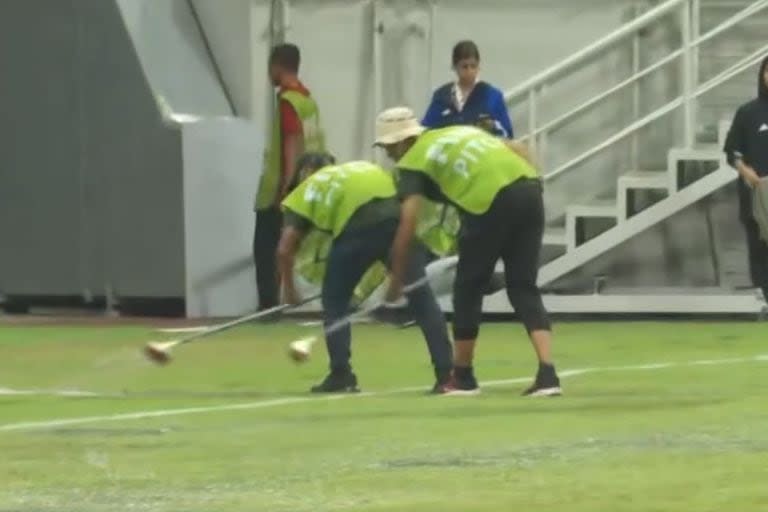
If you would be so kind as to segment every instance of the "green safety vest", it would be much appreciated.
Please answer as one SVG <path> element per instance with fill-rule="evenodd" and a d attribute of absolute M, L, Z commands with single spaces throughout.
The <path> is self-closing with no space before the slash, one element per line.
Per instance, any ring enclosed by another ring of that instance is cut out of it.
<path fill-rule="evenodd" d="M 259 188 L 256 199 L 256 209 L 265 209 L 273 206 L 278 194 L 282 169 L 282 137 L 279 112 L 275 112 L 273 117 L 272 130 L 269 149 L 265 154 L 265 160 Z M 278 101 L 283 100 L 288 101 L 297 113 L 302 123 L 305 152 L 320 152 L 325 151 L 325 137 L 321 126 L 318 106 L 314 99 L 299 92 L 288 90 L 279 94 Z"/>
<path fill-rule="evenodd" d="M 361 206 L 375 199 L 394 198 L 396 194 L 394 180 L 388 172 L 373 163 L 357 161 L 339 165 L 328 166 L 317 171 L 305 180 L 283 200 L 282 206 L 309 220 L 316 228 L 332 234 L 334 238 L 339 236 L 352 216 Z"/>
<path fill-rule="evenodd" d="M 419 216 L 416 228 L 416 236 L 433 253 L 439 256 L 448 256 L 457 253 L 457 242 L 460 226 L 460 217 L 457 209 L 451 205 L 436 203 L 425 198 Z M 395 179 L 399 179 L 399 172 L 396 168 L 393 172 Z"/>
<path fill-rule="evenodd" d="M 442 257 L 449 256 L 457 253 L 458 247 L 458 238 L 460 226 L 460 218 L 458 210 L 453 206 L 446 204 L 441 204 L 425 200 L 420 213 L 416 230 L 417 237 L 435 254 Z"/>
<path fill-rule="evenodd" d="M 539 175 L 533 166 L 508 147 L 504 142 L 480 129 L 468 126 L 452 126 L 423 133 L 409 150 L 397 163 L 398 168 L 425 173 L 438 187 L 444 196 L 460 209 L 472 214 L 481 214 L 487 212 L 499 190 L 521 178 L 535 178 Z"/>
<path fill-rule="evenodd" d="M 296 259 L 296 273 L 312 284 L 320 286 L 325 273 L 328 255 L 333 239 L 341 233 L 351 217 L 358 208 L 375 199 L 394 197 L 396 193 L 394 182 L 390 174 L 374 164 L 366 162 L 351 162 L 346 164 L 325 167 L 311 175 L 283 200 L 283 207 L 291 210 L 309 220 L 317 228 L 309 233 L 303 240 Z M 359 303 L 368 297 L 382 284 L 387 275 L 387 267 L 377 261 L 366 273 L 357 285 L 354 294 L 354 302 Z"/>

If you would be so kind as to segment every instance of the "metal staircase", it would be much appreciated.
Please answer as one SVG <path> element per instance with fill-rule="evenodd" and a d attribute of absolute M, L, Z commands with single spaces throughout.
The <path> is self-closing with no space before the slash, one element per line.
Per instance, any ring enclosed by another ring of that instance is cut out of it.
<path fill-rule="evenodd" d="M 540 284 L 547 285 L 593 259 L 714 192 L 737 178 L 737 174 L 727 166 L 721 144 L 711 146 L 702 146 L 689 149 L 675 148 L 669 151 L 667 169 L 662 171 L 651 171 L 637 170 L 628 172 L 618 178 L 616 198 L 608 200 L 600 200 L 584 204 L 569 205 L 566 212 L 564 226 L 552 228 L 545 234 L 544 245 L 561 249 L 562 255 L 547 263 L 540 270 Z M 690 183 L 683 182 L 679 172 L 681 164 L 692 161 L 711 163 L 712 171 Z M 634 211 L 632 198 L 634 193 L 641 190 L 654 190 L 664 197 L 640 212 Z M 610 223 L 612 227 L 590 238 L 583 233 L 583 224 L 591 219 L 601 219 Z M 720 143 L 724 140 L 729 124 L 723 121 L 720 128 Z"/>
<path fill-rule="evenodd" d="M 654 5 L 614 32 L 506 93 L 509 104 L 526 110 L 528 134 L 523 137 L 543 162 L 550 163 L 549 151 L 558 129 L 616 95 L 630 91 L 635 108 L 630 123 L 596 145 L 585 149 L 543 176 L 548 187 L 564 174 L 580 172 L 584 163 L 623 144 L 630 144 L 632 156 L 628 171 L 618 176 L 609 199 L 567 201 L 564 211 L 546 231 L 543 242 L 550 256 L 540 269 L 539 284 L 547 287 L 673 215 L 707 197 L 737 179 L 737 174 L 727 166 L 721 149 L 728 129 L 728 121 L 738 103 L 754 95 L 754 69 L 768 52 L 765 38 L 752 37 L 747 41 L 737 35 L 746 27 L 755 28 L 755 19 L 768 19 L 768 0 L 667 0 Z M 668 313 L 759 313 L 766 304 L 761 296 L 750 290 L 740 292 L 724 289 L 636 289 L 624 294 L 605 294 L 596 286 L 592 294 L 545 296 L 545 302 L 552 311 L 579 313 L 623 312 Z M 550 87 L 606 53 L 629 42 L 633 49 L 632 75 L 580 105 L 549 120 L 541 120 L 541 106 Z M 666 163 L 645 168 L 637 157 L 640 132 L 669 121 L 671 116 L 678 116 L 681 137 L 666 149 Z M 647 113 L 640 108 L 639 82 L 674 65 L 680 76 L 678 95 Z M 676 27 L 680 45 L 666 56 L 651 59 L 644 69 L 641 65 L 642 38 L 650 29 L 669 21 Z M 503 292 L 488 298 L 483 309 L 487 312 L 511 311 Z M 739 92 L 747 81 L 735 79 L 749 75 L 750 93 Z M 721 66 L 715 68 L 709 58 L 713 55 L 725 57 L 712 59 Z M 642 205 L 635 199 L 639 194 L 643 197 Z M 740 93 L 740 101 L 732 99 Z"/>

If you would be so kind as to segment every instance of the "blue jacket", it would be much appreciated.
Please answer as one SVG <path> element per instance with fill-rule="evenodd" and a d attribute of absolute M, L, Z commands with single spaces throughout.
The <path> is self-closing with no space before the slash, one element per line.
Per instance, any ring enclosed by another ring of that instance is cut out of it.
<path fill-rule="evenodd" d="M 430 105 L 421 123 L 428 128 L 440 128 L 455 125 L 476 125 L 484 115 L 490 117 L 494 122 L 497 135 L 507 138 L 513 138 L 514 134 L 507 107 L 502 92 L 498 89 L 483 81 L 479 81 L 470 94 L 461 113 L 457 110 L 452 93 L 453 83 L 449 83 L 437 89 L 434 94 Z"/>

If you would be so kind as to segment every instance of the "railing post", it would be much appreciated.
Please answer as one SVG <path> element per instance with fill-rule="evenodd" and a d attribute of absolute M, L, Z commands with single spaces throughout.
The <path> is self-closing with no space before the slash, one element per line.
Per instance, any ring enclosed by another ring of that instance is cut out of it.
<path fill-rule="evenodd" d="M 692 49 L 692 75 L 694 90 L 695 90 L 699 82 L 699 67 L 700 45 L 696 44 L 701 36 L 701 0 L 692 0 L 691 13 L 692 19 L 691 23 L 692 37 L 692 42 L 694 46 Z"/>
<path fill-rule="evenodd" d="M 537 137 L 536 133 L 537 125 L 537 95 L 536 86 L 530 89 L 528 96 L 528 128 L 530 136 L 528 146 L 529 144 L 529 149 L 534 158 L 538 160 L 539 156 L 537 153 Z"/>
<path fill-rule="evenodd" d="M 632 76 L 636 76 L 640 70 L 640 38 L 639 31 L 635 31 L 632 38 Z M 640 85 L 639 80 L 634 80 L 632 91 L 632 114 L 634 123 L 640 116 Z M 639 170 L 639 141 L 638 134 L 634 132 L 631 142 L 631 160 L 632 170 L 636 171 Z M 636 5 L 634 12 L 635 18 L 639 13 L 639 9 Z"/>
<path fill-rule="evenodd" d="M 377 8 L 377 2 L 372 2 L 371 6 L 372 22 L 371 30 L 372 28 L 373 86 L 373 116 L 378 116 L 381 110 L 382 98 L 382 90 L 381 57 L 382 53 L 381 48 L 381 39 L 384 29 L 383 23 L 379 20 L 379 12 Z M 370 149 L 373 162 L 381 163 L 383 159 L 381 155 L 381 151 L 376 151 L 374 147 Z"/>
<path fill-rule="evenodd" d="M 537 141 L 538 151 L 536 160 L 540 169 L 547 169 L 548 163 L 549 139 L 548 131 L 545 130 L 541 132 Z M 539 97 L 543 97 L 545 95 L 546 85 L 542 85 L 538 91 L 537 102 Z"/>
<path fill-rule="evenodd" d="M 693 71 L 694 73 L 692 38 L 692 4 L 694 0 L 688 0 L 683 5 L 681 25 L 683 52 L 682 78 L 683 82 L 684 139 L 685 147 L 689 148 L 694 145 L 695 133 L 695 114 L 694 109 L 695 105 Z"/>

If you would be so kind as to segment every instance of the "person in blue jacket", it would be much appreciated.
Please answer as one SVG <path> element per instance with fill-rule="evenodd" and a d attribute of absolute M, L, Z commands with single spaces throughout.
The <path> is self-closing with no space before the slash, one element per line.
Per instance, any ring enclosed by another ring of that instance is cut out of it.
<path fill-rule="evenodd" d="M 459 80 L 443 85 L 435 91 L 430 105 L 421 124 L 429 128 L 439 128 L 455 125 L 473 125 L 481 127 L 500 137 L 511 139 L 515 136 L 503 94 L 500 90 L 485 82 L 478 80 L 480 58 L 479 49 L 473 41 L 465 40 L 454 45 L 452 56 L 453 68 Z"/>

